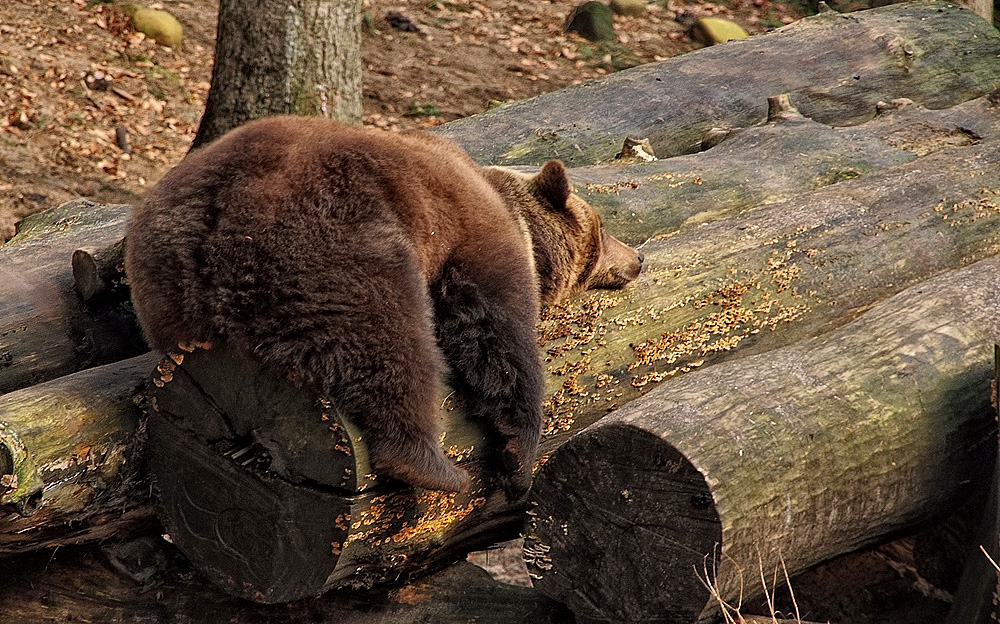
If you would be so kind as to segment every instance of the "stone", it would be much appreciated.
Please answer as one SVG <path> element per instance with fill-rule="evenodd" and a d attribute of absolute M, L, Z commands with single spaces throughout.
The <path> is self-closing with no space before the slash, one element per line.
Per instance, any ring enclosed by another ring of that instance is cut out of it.
<path fill-rule="evenodd" d="M 745 38 L 749 36 L 746 30 L 736 23 L 727 19 L 716 17 L 702 17 L 697 20 L 692 28 L 692 37 L 706 45 L 713 45 L 733 40 Z"/>
<path fill-rule="evenodd" d="M 586 2 L 576 7 L 570 14 L 566 22 L 565 30 L 577 33 L 590 41 L 615 40 L 615 35 L 612 10 L 606 5 L 595 0 Z"/>
<path fill-rule="evenodd" d="M 640 17 L 646 15 L 646 4 L 645 0 L 610 0 L 609 6 L 614 13 L 621 16 Z"/>
<path fill-rule="evenodd" d="M 142 33 L 160 45 L 173 48 L 179 46 L 183 38 L 183 28 L 177 19 L 165 10 L 151 9 L 135 4 L 126 4 L 121 6 L 122 11 L 130 17 L 133 28 L 137 31 Z"/>

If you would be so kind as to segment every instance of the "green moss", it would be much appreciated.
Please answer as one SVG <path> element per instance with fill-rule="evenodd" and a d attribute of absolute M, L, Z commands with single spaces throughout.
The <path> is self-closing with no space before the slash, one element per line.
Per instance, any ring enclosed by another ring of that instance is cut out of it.
<path fill-rule="evenodd" d="M 409 110 L 403 115 L 406 117 L 432 116 L 431 117 L 442 115 L 440 111 L 434 104 L 429 104 L 421 105 L 413 101 L 410 105 Z"/>

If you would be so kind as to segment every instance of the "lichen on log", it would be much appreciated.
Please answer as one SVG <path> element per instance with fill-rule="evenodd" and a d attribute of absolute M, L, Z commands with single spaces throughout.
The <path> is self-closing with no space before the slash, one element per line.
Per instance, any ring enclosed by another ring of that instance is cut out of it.
<path fill-rule="evenodd" d="M 106 537 L 152 518 L 147 486 L 141 470 L 144 445 L 139 423 L 141 412 L 138 404 L 155 357 L 150 354 L 80 372 L 0 396 L 0 454 L 9 458 L 8 467 L 0 477 L 0 555 Z"/>

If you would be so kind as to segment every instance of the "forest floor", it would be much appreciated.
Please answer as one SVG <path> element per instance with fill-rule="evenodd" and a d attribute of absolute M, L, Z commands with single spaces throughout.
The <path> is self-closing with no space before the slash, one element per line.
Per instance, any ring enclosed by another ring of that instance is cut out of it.
<path fill-rule="evenodd" d="M 165 0 L 149 6 L 169 10 L 184 26 L 185 40 L 177 49 L 163 48 L 126 27 L 120 13 L 101 0 L 5 0 L 0 7 L 0 244 L 14 234 L 14 224 L 26 215 L 80 196 L 107 202 L 135 203 L 149 185 L 183 157 L 194 138 L 209 90 L 218 0 Z M 577 0 L 480 0 L 472 3 L 437 0 L 366 0 L 363 28 L 364 124 L 389 129 L 431 126 L 484 111 L 492 101 L 516 101 L 582 82 L 630 66 L 664 59 L 698 48 L 682 22 L 710 14 L 732 19 L 754 34 L 796 20 L 802 12 L 775 0 L 729 0 L 729 4 L 713 4 L 696 0 L 650 0 L 645 16 L 616 18 L 617 41 L 594 44 L 562 28 Z M 397 31 L 385 18 L 391 13 L 401 14 L 417 31 Z M 116 131 L 126 136 L 127 152 L 116 139 Z"/>

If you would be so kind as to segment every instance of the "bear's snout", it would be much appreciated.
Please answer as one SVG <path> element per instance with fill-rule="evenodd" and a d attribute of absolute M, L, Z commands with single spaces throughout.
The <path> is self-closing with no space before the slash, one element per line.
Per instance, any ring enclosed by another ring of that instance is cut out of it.
<path fill-rule="evenodd" d="M 641 252 L 637 252 L 637 258 L 640 265 L 644 264 L 644 254 Z"/>

